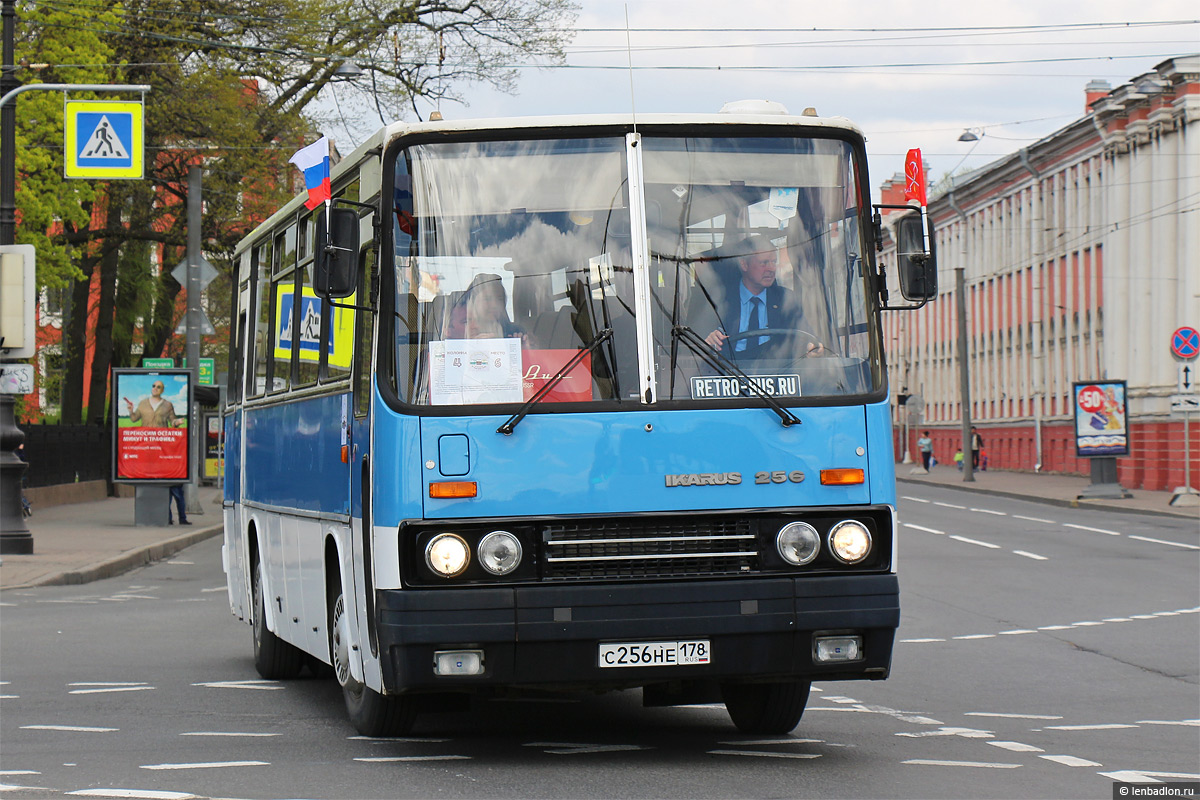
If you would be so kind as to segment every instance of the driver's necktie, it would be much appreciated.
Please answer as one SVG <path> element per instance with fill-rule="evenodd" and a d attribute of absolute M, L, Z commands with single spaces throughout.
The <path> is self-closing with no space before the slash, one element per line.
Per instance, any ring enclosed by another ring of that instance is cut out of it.
<path fill-rule="evenodd" d="M 759 330 L 766 327 L 766 322 L 763 313 L 763 304 L 762 299 L 756 296 L 750 297 L 751 310 L 748 319 L 747 326 L 747 330 Z M 760 336 L 751 336 L 746 341 L 745 352 L 752 352 L 757 350 L 760 346 Z"/>

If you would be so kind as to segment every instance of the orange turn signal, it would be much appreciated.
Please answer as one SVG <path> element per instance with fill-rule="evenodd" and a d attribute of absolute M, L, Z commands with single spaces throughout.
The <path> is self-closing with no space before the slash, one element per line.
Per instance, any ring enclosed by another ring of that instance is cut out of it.
<path fill-rule="evenodd" d="M 341 449 L 341 462 L 345 464 L 349 464 L 349 454 L 350 450 L 349 445 L 342 444 Z"/>
<path fill-rule="evenodd" d="M 445 499 L 477 497 L 478 492 L 477 483 L 473 481 L 453 481 L 449 482 L 433 482 L 429 484 L 429 497 L 434 498 Z"/>
<path fill-rule="evenodd" d="M 859 468 L 837 468 L 835 469 L 822 469 L 820 472 L 820 480 L 822 485 L 848 485 L 863 484 L 865 481 L 865 474 L 863 469 Z"/>

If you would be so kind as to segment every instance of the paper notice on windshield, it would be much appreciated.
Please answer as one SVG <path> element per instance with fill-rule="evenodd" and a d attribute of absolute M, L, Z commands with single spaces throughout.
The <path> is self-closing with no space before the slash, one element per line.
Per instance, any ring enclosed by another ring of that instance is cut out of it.
<path fill-rule="evenodd" d="M 490 339 L 457 339 L 429 342 L 430 368 L 430 401 L 436 405 L 522 402 L 524 398 L 521 350 L 521 340 L 517 338 L 494 338 Z"/>

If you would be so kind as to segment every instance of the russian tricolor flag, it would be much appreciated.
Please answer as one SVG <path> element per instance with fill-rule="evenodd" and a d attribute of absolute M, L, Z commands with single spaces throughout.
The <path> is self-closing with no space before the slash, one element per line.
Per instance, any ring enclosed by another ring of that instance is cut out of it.
<path fill-rule="evenodd" d="M 327 137 L 323 136 L 315 142 L 299 150 L 288 161 L 296 165 L 304 174 L 305 182 L 309 197 L 305 204 L 306 208 L 313 209 L 325 201 L 331 199 L 329 143 Z"/>

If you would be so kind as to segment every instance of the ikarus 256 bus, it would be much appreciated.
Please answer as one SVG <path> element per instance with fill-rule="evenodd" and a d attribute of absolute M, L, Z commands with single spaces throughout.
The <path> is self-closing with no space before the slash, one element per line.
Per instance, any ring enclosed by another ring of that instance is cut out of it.
<path fill-rule="evenodd" d="M 464 694 L 641 689 L 647 706 L 720 701 L 743 732 L 783 733 L 798 725 L 813 681 L 886 679 L 899 619 L 893 445 L 879 316 L 889 303 L 875 247 L 888 234 L 900 244 L 895 266 L 906 299 L 923 302 L 937 293 L 928 217 L 916 207 L 886 232 L 870 206 L 863 133 L 845 119 L 795 116 L 750 104 L 719 114 L 625 115 L 393 124 L 379 131 L 332 169 L 332 200 L 310 210 L 300 195 L 256 228 L 236 250 L 235 316 L 227 410 L 223 556 L 233 614 L 252 625 L 255 666 L 265 678 L 292 678 L 306 666 L 337 675 L 355 728 L 371 736 L 404 734 L 420 711 Z"/>

